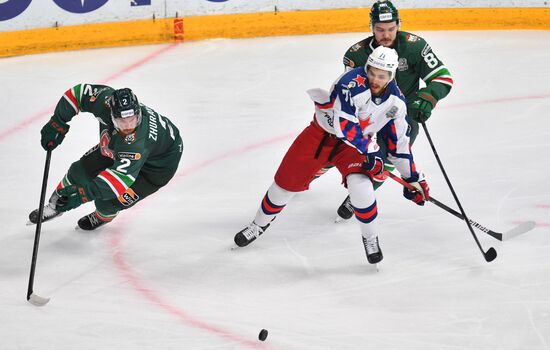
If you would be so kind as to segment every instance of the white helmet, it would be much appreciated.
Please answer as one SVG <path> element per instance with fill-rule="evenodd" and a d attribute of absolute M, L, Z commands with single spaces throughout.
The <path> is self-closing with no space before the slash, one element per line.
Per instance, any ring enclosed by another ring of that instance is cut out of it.
<path fill-rule="evenodd" d="M 383 70 L 391 72 L 391 77 L 390 81 L 395 78 L 396 71 L 398 67 L 398 54 L 394 49 L 382 46 L 378 46 L 369 56 L 366 64 L 365 69 L 369 66 Z"/>

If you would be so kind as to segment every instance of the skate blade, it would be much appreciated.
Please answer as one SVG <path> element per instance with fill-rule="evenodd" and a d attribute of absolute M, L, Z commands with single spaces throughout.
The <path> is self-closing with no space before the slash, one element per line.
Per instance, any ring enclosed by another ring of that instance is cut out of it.
<path fill-rule="evenodd" d="M 26 223 L 26 226 L 31 226 L 36 224 L 34 223 L 32 223 L 29 219 Z"/>
<path fill-rule="evenodd" d="M 341 217 L 338 215 L 337 215 L 334 221 L 335 223 L 339 223 L 340 222 L 345 221 L 345 219 Z"/>

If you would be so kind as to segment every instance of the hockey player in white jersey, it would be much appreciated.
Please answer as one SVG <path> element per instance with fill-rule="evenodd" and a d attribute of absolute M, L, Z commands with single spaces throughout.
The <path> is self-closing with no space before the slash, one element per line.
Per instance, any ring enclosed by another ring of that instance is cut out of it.
<path fill-rule="evenodd" d="M 368 262 L 372 264 L 379 262 L 384 258 L 379 244 L 377 222 L 377 206 L 372 179 L 385 169 L 375 135 L 382 138 L 388 149 L 388 158 L 395 166 L 405 181 L 413 185 L 416 190 L 404 193 L 405 197 L 420 205 L 429 198 L 429 188 L 422 174 L 417 171 L 409 144 L 408 124 L 405 119 L 407 111 L 405 99 L 394 80 L 398 62 L 397 52 L 393 49 L 380 46 L 371 53 L 366 66 L 353 69 L 341 75 L 333 85 L 329 93 L 319 88 L 307 91 L 315 103 L 315 118 L 295 140 L 284 157 L 275 175 L 274 181 L 265 195 L 254 219 L 250 224 L 235 235 L 234 240 L 239 247 L 246 246 L 263 234 L 270 224 L 297 192 L 305 191 L 320 169 L 329 165 L 336 165 L 342 176 L 342 180 L 349 192 L 354 213 L 360 228 Z"/>

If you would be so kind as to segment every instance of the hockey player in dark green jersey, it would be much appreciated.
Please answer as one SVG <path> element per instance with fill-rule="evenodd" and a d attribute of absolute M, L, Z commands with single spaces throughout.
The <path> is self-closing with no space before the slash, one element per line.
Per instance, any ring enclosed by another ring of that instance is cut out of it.
<path fill-rule="evenodd" d="M 79 160 L 73 163 L 44 207 L 43 221 L 49 220 L 94 199 L 96 210 L 78 220 L 78 226 L 85 230 L 92 230 L 113 220 L 120 210 L 127 209 L 167 184 L 176 172 L 183 150 L 183 142 L 177 128 L 170 120 L 139 102 L 133 91 L 127 88 L 116 90 L 110 87 L 101 85 L 81 84 L 67 90 L 56 106 L 54 114 L 41 131 L 41 145 L 46 150 L 53 150 L 61 143 L 69 129 L 69 122 L 80 112 L 91 112 L 99 122 L 99 143 L 82 156 Z M 29 214 L 30 223 L 38 222 L 38 208 Z"/>
<path fill-rule="evenodd" d="M 343 60 L 346 69 L 351 69 L 365 65 L 368 57 L 373 50 L 380 45 L 393 48 L 397 51 L 399 58 L 399 64 L 396 76 L 397 83 L 407 100 L 407 121 L 410 126 L 410 145 L 414 143 L 419 131 L 419 122 L 428 120 L 431 115 L 433 109 L 440 100 L 447 96 L 453 85 L 452 77 L 448 69 L 436 55 L 426 41 L 417 35 L 399 30 L 400 26 L 400 19 L 397 8 L 389 1 L 382 0 L 374 3 L 370 13 L 370 24 L 373 35 L 351 46 L 345 54 Z M 337 222 L 340 218 L 348 219 L 354 214 L 348 196 L 337 210 L 338 215 Z M 390 162 L 385 162 L 387 171 L 375 178 L 374 189 L 378 188 L 388 176 L 386 172 L 394 169 Z M 427 85 L 420 89 L 420 79 Z"/>

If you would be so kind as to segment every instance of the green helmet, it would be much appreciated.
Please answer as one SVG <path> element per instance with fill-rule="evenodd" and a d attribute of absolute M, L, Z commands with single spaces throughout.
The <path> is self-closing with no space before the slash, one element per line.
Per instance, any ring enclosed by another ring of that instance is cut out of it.
<path fill-rule="evenodd" d="M 376 23 L 386 23 L 395 22 L 399 25 L 400 21 L 397 8 L 389 1 L 384 0 L 380 0 L 375 2 L 371 8 L 370 15 L 371 27 Z"/>

